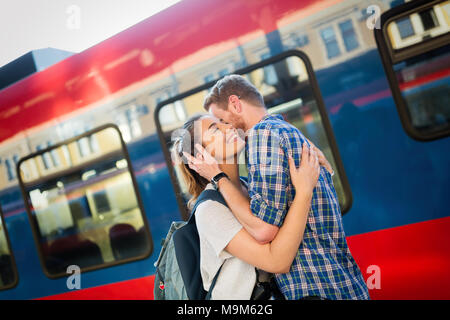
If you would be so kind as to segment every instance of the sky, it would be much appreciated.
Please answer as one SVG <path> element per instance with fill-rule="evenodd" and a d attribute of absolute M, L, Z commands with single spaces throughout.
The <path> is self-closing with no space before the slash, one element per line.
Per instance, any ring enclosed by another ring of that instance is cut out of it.
<path fill-rule="evenodd" d="M 181 0 L 0 0 L 0 67 L 15 59 L 31 50 L 50 47 L 78 53 L 106 39 L 160 11 L 180 1 Z"/>

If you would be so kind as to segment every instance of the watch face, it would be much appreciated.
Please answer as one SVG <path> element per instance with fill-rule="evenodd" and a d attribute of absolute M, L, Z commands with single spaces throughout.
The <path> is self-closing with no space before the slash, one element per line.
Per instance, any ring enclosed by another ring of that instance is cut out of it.
<path fill-rule="evenodd" d="M 213 185 L 216 191 L 217 189 L 218 191 L 218 183 L 221 178 L 225 177 L 229 178 L 228 177 L 224 172 L 222 172 L 216 175 L 216 176 L 212 178 L 211 182 Z"/>

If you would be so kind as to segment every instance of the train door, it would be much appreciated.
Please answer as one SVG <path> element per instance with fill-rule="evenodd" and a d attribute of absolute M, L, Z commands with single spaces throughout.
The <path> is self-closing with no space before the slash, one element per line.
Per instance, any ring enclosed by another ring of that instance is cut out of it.
<path fill-rule="evenodd" d="M 287 51 L 281 54 L 235 72 L 246 77 L 262 94 L 269 113 L 282 115 L 284 119 L 294 125 L 324 152 L 335 170 L 334 181 L 343 214 L 348 211 L 352 202 L 351 190 L 347 180 L 323 101 L 311 64 L 307 56 L 299 51 Z M 159 104 L 155 111 L 155 122 L 175 190 L 180 210 L 184 218 L 189 217 L 185 204 L 189 197 L 186 188 L 177 173 L 177 169 L 173 166 L 170 152 L 172 143 L 177 134 L 177 129 L 181 128 L 185 120 L 196 113 L 203 112 L 203 101 L 209 89 L 214 85 L 216 81 L 212 81 Z M 173 117 L 176 121 L 167 122 L 166 114 L 178 112 L 177 107 L 180 101 L 185 107 L 183 117 Z M 240 174 L 246 176 L 246 168 L 245 164 L 240 167 Z M 240 157 L 245 157 L 243 152 Z M 239 162 L 244 164 L 244 159 Z"/>

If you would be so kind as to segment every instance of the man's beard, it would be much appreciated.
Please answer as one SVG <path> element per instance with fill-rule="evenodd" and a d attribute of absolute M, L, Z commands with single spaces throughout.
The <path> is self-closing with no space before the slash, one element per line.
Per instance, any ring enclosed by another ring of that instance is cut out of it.
<path fill-rule="evenodd" d="M 244 121 L 241 117 L 233 115 L 232 116 L 231 123 L 234 128 L 239 130 L 246 131 L 246 126 Z"/>

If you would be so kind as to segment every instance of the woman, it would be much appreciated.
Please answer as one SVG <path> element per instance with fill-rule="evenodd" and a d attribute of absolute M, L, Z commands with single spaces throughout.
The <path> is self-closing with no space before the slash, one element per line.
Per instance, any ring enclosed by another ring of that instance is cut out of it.
<path fill-rule="evenodd" d="M 240 224 L 228 208 L 217 202 L 208 200 L 198 206 L 196 212 L 196 221 L 200 239 L 201 271 L 204 289 L 208 291 L 212 281 L 221 266 L 221 271 L 211 295 L 212 299 L 250 299 L 255 285 L 256 278 L 255 267 L 273 273 L 283 273 L 288 272 L 300 244 L 310 208 L 313 190 L 318 180 L 320 168 L 317 154 L 314 148 L 310 149 L 304 144 L 300 167 L 296 168 L 293 160 L 289 158 L 291 181 L 296 190 L 303 190 L 296 194 L 284 221 L 275 238 L 271 243 L 263 244 L 256 241 Z M 220 163 L 220 167 L 228 176 L 231 181 L 241 188 L 243 193 L 248 196 L 246 187 L 239 178 L 238 156 L 246 144 L 230 125 L 222 123 L 210 115 L 197 115 L 185 123 L 183 132 L 175 142 L 173 148 L 173 154 L 175 162 L 179 167 L 182 176 L 192 197 L 188 204 L 191 208 L 200 194 L 204 189 L 213 189 L 212 185 L 193 170 L 189 168 L 188 161 L 196 156 L 194 145 L 200 143 Z"/>

